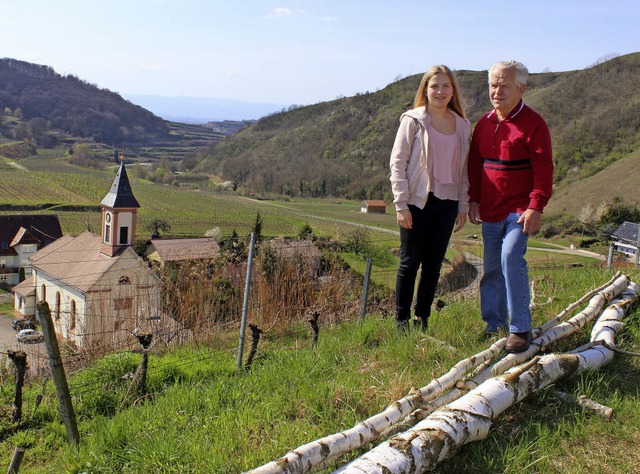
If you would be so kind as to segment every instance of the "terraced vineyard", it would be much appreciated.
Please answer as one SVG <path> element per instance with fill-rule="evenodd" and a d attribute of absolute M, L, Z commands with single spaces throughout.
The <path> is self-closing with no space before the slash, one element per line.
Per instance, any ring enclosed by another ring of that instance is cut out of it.
<path fill-rule="evenodd" d="M 129 173 L 134 193 L 140 204 L 138 228 L 139 235 L 143 235 L 147 224 L 153 219 L 163 219 L 171 225 L 171 234 L 189 236 L 203 235 L 210 229 L 219 228 L 223 235 L 229 235 L 235 229 L 241 236 L 251 233 L 258 211 L 263 219 L 263 234 L 267 236 L 295 235 L 304 224 L 310 224 L 316 233 L 322 235 L 338 235 L 354 228 L 345 221 L 355 221 L 378 226 L 391 226 L 392 215 L 379 216 L 359 214 L 359 202 L 349 201 L 326 201 L 282 202 L 253 200 L 235 195 L 226 195 L 156 184 L 135 178 Z M 31 212 L 50 212 L 58 214 L 64 232 L 75 235 L 87 229 L 99 233 L 100 219 L 100 202 L 108 190 L 115 174 L 115 166 L 107 171 L 90 170 L 73 166 L 51 156 L 39 155 L 10 164 L 9 160 L 0 161 L 0 213 Z"/>

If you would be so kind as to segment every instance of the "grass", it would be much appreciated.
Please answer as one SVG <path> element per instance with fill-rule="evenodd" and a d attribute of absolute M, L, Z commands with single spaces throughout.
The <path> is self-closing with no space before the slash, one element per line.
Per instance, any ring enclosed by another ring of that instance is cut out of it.
<path fill-rule="evenodd" d="M 477 300 L 453 302 L 432 317 L 429 339 L 417 332 L 404 336 L 397 335 L 392 321 L 371 313 L 363 323 L 349 322 L 332 327 L 322 327 L 317 349 L 311 348 L 311 330 L 294 322 L 284 332 L 264 334 L 257 357 L 250 371 L 237 371 L 233 351 L 234 334 L 219 334 L 217 339 L 165 353 L 151 354 L 148 387 L 151 394 L 144 403 L 120 407 L 130 383 L 120 377 L 136 368 L 141 355 L 128 353 L 108 356 L 93 367 L 69 377 L 74 406 L 78 416 L 81 440 L 78 448 L 68 448 L 63 427 L 58 419 L 54 390 L 50 382 L 30 385 L 25 390 L 26 421 L 20 432 L 12 434 L 5 416 L 0 423 L 0 457 L 9 460 L 12 448 L 20 442 L 29 444 L 20 473 L 79 472 L 105 473 L 184 472 L 234 473 L 257 467 L 302 444 L 345 429 L 385 408 L 388 404 L 447 371 L 455 362 L 487 346 L 476 336 L 482 329 Z M 443 463 L 435 472 L 485 473 L 506 472 L 532 473 L 634 472 L 638 460 L 636 447 L 640 441 L 640 360 L 619 355 L 609 367 L 562 381 L 558 387 L 569 393 L 587 396 L 614 409 L 613 422 L 560 403 L 545 390 L 508 411 L 499 419 L 486 440 L 466 446 L 452 459 Z M 535 325 L 550 319 L 584 293 L 608 280 L 612 272 L 566 266 L 532 272 L 532 277 L 547 277 L 539 289 L 541 297 L 554 296 L 550 304 L 534 309 Z M 622 349 L 640 351 L 640 311 L 635 307 L 619 339 Z M 1 406 L 6 410 L 12 399 L 12 385 L 3 377 Z M 38 393 L 44 393 L 44 401 L 36 410 L 33 403 Z M 573 342 L 579 344 L 588 338 L 586 331 Z M 634 281 L 640 276 L 635 270 Z"/>

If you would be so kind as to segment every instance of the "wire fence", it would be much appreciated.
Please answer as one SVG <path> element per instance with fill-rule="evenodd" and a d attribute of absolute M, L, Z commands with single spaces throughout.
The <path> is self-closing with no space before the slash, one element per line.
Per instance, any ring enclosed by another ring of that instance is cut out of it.
<path fill-rule="evenodd" d="M 363 277 L 331 252 L 322 255 L 314 245 L 281 243 L 276 245 L 261 244 L 253 263 L 242 259 L 194 263 L 166 269 L 159 278 L 157 307 L 150 306 L 155 299 L 148 288 L 141 290 L 145 296 L 115 315 L 103 313 L 108 304 L 141 287 L 134 281 L 115 283 L 96 292 L 93 302 L 84 309 L 91 312 L 82 318 L 57 302 L 53 304 L 52 318 L 58 335 L 74 333 L 74 340 L 59 337 L 63 366 L 69 381 L 70 397 L 82 397 L 107 391 L 115 378 L 132 386 L 140 377 L 140 355 L 158 355 L 187 344 L 192 350 L 178 361 L 157 359 L 153 370 L 164 371 L 169 364 L 176 374 L 200 362 L 222 362 L 237 357 L 239 361 L 249 362 L 260 335 L 272 338 L 284 336 L 317 340 L 318 327 L 326 327 L 373 315 L 381 318 L 392 317 L 394 310 L 393 298 L 396 270 L 372 265 Z M 482 271 L 481 246 L 446 262 L 440 281 L 437 298 L 464 299 L 476 296 Z M 54 376 L 45 344 L 21 344 L 19 349 L 27 355 L 26 383 L 45 389 L 47 381 Z M 537 273 L 571 264 L 545 260 L 529 265 Z M 108 354 L 122 354 L 122 363 L 95 363 Z M 244 347 L 237 342 L 247 334 L 252 331 L 253 341 Z M 103 324 L 90 326 L 81 322 L 91 318 L 100 319 Z M 150 345 L 146 348 L 139 338 L 149 334 Z M 248 264 L 252 266 L 251 278 L 246 281 Z M 5 359 L 12 353 L 0 352 Z M 148 311 L 140 311 L 139 305 L 147 307 Z"/>

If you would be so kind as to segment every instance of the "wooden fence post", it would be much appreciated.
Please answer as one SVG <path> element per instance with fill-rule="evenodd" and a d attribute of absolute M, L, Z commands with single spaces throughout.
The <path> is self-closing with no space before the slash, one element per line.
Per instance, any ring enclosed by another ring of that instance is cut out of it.
<path fill-rule="evenodd" d="M 136 337 L 143 348 L 142 359 L 140 367 L 137 390 L 139 397 L 144 397 L 146 394 L 146 382 L 148 366 L 148 354 L 152 339 L 152 334 L 137 334 Z"/>
<path fill-rule="evenodd" d="M 245 369 L 248 370 L 250 367 L 257 350 L 260 338 L 260 336 L 263 331 L 253 324 L 249 324 L 252 334 L 252 343 L 250 351 L 245 365 Z"/>
<path fill-rule="evenodd" d="M 47 301 L 40 301 L 37 305 L 38 318 L 40 322 L 49 359 L 50 366 L 52 373 L 60 406 L 61 413 L 66 430 L 69 443 L 73 444 L 77 444 L 79 440 L 79 434 L 68 385 L 52 319 L 49 307 Z"/>
<path fill-rule="evenodd" d="M 308 321 L 311 325 L 313 331 L 312 348 L 315 349 L 319 338 L 319 324 L 318 326 L 319 313 L 315 310 L 312 317 L 308 319 Z"/>
<path fill-rule="evenodd" d="M 247 265 L 245 284 L 245 289 L 243 303 L 238 352 L 237 363 L 238 368 L 242 368 L 242 363 L 244 347 L 245 335 L 247 320 L 247 315 L 249 302 L 250 284 L 252 269 L 252 264 L 255 248 L 256 238 L 255 233 L 251 233 L 251 237 Z"/>
<path fill-rule="evenodd" d="M 27 356 L 25 352 L 19 351 L 8 350 L 8 356 L 15 366 L 15 391 L 14 402 L 12 408 L 12 412 L 11 421 L 15 423 L 20 423 L 22 416 L 22 392 L 25 378 L 26 368 L 26 362 Z"/>
<path fill-rule="evenodd" d="M 10 464 L 8 469 L 7 474 L 18 474 L 21 463 L 25 452 L 25 448 L 21 446 L 17 446 L 15 450 Z"/>
<path fill-rule="evenodd" d="M 370 276 L 371 276 L 372 258 L 368 257 L 366 262 L 366 266 L 364 280 L 363 293 L 361 305 L 360 316 L 360 321 L 364 321 L 366 315 L 367 307 L 368 291 Z"/>

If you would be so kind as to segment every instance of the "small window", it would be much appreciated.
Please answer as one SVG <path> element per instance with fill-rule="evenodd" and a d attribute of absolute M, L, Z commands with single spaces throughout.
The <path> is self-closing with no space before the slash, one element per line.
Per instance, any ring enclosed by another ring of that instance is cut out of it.
<path fill-rule="evenodd" d="M 106 224 L 108 225 L 105 225 L 105 230 L 104 241 L 105 243 L 109 243 L 110 241 L 110 225 Z"/>
<path fill-rule="evenodd" d="M 71 300 L 71 306 L 70 304 L 71 309 L 70 313 L 69 328 L 71 330 L 75 330 L 76 324 L 76 304 L 75 300 Z"/>
<path fill-rule="evenodd" d="M 120 229 L 119 244 L 122 245 L 128 244 L 128 227 L 121 227 Z"/>
<path fill-rule="evenodd" d="M 56 292 L 56 297 L 55 316 L 55 320 L 59 320 L 60 318 L 60 311 L 61 301 L 61 297 L 59 292 Z"/>
<path fill-rule="evenodd" d="M 130 284 L 131 282 L 129 277 L 125 275 L 124 275 L 119 278 L 118 283 L 120 285 L 126 284 Z"/>

